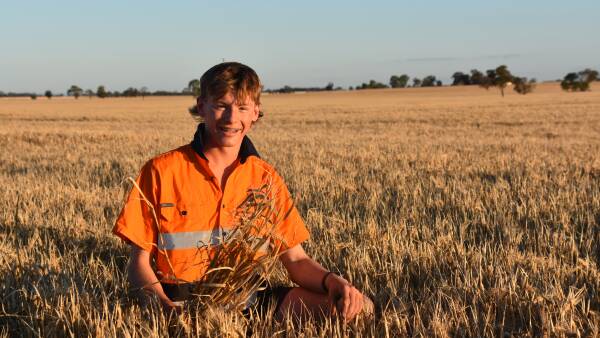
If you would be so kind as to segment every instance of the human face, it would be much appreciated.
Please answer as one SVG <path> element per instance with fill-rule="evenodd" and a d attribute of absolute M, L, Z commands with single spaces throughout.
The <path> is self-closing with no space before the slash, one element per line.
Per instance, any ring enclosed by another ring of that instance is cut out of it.
<path fill-rule="evenodd" d="M 198 104 L 199 111 L 204 120 L 209 139 L 204 140 L 208 145 L 221 148 L 226 147 L 239 147 L 244 137 L 250 129 L 253 122 L 258 121 L 259 111 L 259 106 L 249 97 L 243 102 L 238 102 L 233 94 L 229 92 L 219 99 L 210 98 L 205 101 L 199 99 Z"/>

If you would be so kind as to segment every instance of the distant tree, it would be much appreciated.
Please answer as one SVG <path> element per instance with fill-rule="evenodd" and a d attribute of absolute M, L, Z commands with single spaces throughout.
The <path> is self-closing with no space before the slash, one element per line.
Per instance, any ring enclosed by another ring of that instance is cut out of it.
<path fill-rule="evenodd" d="M 370 80 L 369 83 L 369 88 L 372 89 L 388 88 L 388 86 L 380 82 L 374 80 Z"/>
<path fill-rule="evenodd" d="M 495 85 L 495 83 L 497 75 L 495 69 L 491 69 L 486 71 L 485 75 L 482 77 L 481 81 L 480 86 L 486 89 L 487 90 Z"/>
<path fill-rule="evenodd" d="M 328 91 L 332 91 L 334 88 L 334 84 L 333 82 L 329 82 L 325 87 L 324 89 Z"/>
<path fill-rule="evenodd" d="M 465 85 L 470 85 L 471 83 L 471 79 L 469 75 L 459 71 L 460 72 L 455 72 L 452 76 L 453 79 L 452 86 Z"/>
<path fill-rule="evenodd" d="M 436 86 L 438 86 L 438 87 L 443 85 L 442 81 L 441 80 L 437 80 L 436 82 Z"/>
<path fill-rule="evenodd" d="M 513 75 L 511 73 L 508 69 L 506 65 L 502 65 L 498 67 L 497 67 L 495 71 L 496 76 L 493 82 L 494 85 L 499 88 L 501 93 L 502 97 L 504 97 L 504 89 L 505 89 L 507 85 L 511 84 L 513 79 Z"/>
<path fill-rule="evenodd" d="M 561 88 L 566 91 L 588 91 L 590 88 L 590 83 L 598 79 L 598 72 L 589 68 L 584 70 L 577 73 L 568 73 L 564 78 L 561 83 Z"/>
<path fill-rule="evenodd" d="M 143 100 L 148 93 L 148 88 L 146 86 L 142 86 L 139 91 L 139 92 L 142 97 Z"/>
<path fill-rule="evenodd" d="M 49 99 L 51 99 L 53 95 L 52 91 L 48 90 L 46 90 L 44 95 Z"/>
<path fill-rule="evenodd" d="M 115 91 L 109 92 L 108 95 L 114 97 L 119 97 L 123 95 L 118 91 L 116 89 Z"/>
<path fill-rule="evenodd" d="M 92 91 L 94 90 L 88 89 L 85 91 L 85 95 L 88 96 L 89 100 L 90 99 L 96 94 Z"/>
<path fill-rule="evenodd" d="M 76 98 L 77 100 L 83 91 L 81 88 L 75 85 L 72 85 L 67 91 L 67 95 L 72 96 L 70 95 L 74 96 L 75 100 Z"/>
<path fill-rule="evenodd" d="M 354 90 L 353 86 L 349 86 L 349 88 L 347 88 L 351 91 Z"/>
<path fill-rule="evenodd" d="M 0 97 L 2 97 L 6 96 L 6 93 L 2 91 L 0 91 Z"/>
<path fill-rule="evenodd" d="M 470 82 L 471 84 L 476 85 L 482 85 L 482 84 L 484 81 L 484 74 L 478 70 L 476 69 L 472 69 L 471 71 Z"/>
<path fill-rule="evenodd" d="M 100 85 L 97 89 L 96 93 L 97 97 L 102 98 L 106 98 L 108 95 L 108 93 L 103 85 Z"/>
<path fill-rule="evenodd" d="M 513 85 L 513 89 L 518 93 L 524 95 L 525 95 L 531 92 L 535 89 L 536 83 L 536 78 L 529 80 L 525 77 L 514 77 L 512 81 Z"/>
<path fill-rule="evenodd" d="M 388 86 L 380 82 L 374 80 L 370 80 L 369 83 L 362 83 L 362 85 L 361 86 L 357 86 L 356 89 L 373 89 L 388 88 Z"/>
<path fill-rule="evenodd" d="M 413 87 L 420 87 L 422 83 L 421 79 L 417 78 L 413 78 Z"/>
<path fill-rule="evenodd" d="M 32 100 L 36 100 L 37 98 L 37 94 L 31 94 L 30 97 Z"/>
<path fill-rule="evenodd" d="M 200 80 L 198 79 L 194 79 L 188 82 L 188 89 L 192 94 L 195 97 L 199 97 L 200 95 L 201 88 L 200 87 Z"/>
<path fill-rule="evenodd" d="M 422 79 L 421 87 L 432 87 L 436 85 L 436 81 L 437 81 L 436 77 L 432 75 L 429 75 Z"/>
<path fill-rule="evenodd" d="M 410 78 L 408 75 L 404 74 L 399 76 L 393 75 L 390 78 L 389 84 L 391 88 L 405 88 L 407 85 Z"/>
<path fill-rule="evenodd" d="M 138 96 L 139 93 L 138 89 L 131 87 L 130 87 L 126 89 L 121 93 L 122 96 L 127 97 L 134 97 Z M 117 92 L 116 92 L 114 93 L 119 93 Z"/>
<path fill-rule="evenodd" d="M 599 75 L 598 71 L 587 68 L 583 72 L 582 70 L 581 74 L 585 81 L 590 82 L 591 84 L 591 82 L 599 80 Z"/>

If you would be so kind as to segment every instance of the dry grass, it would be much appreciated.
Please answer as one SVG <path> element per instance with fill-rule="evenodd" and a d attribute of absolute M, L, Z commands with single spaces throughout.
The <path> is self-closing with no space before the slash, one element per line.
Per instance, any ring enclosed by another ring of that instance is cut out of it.
<path fill-rule="evenodd" d="M 306 250 L 326 267 L 338 271 L 385 307 L 379 319 L 345 326 L 331 322 L 319 327 L 313 322 L 294 329 L 291 322 L 276 324 L 264 317 L 253 324 L 256 335 L 340 336 L 353 335 L 493 336 L 514 335 L 599 336 L 600 324 L 600 92 L 563 93 L 556 84 L 541 84 L 535 93 L 522 97 L 510 92 L 503 100 L 497 92 L 473 88 L 439 88 L 264 96 L 266 117 L 251 135 L 263 157 L 276 166 L 288 184 L 312 234 Z M 168 321 L 156 307 L 141 309 L 128 295 L 124 273 L 128 249 L 109 233 L 122 202 L 122 179 L 136 174 L 145 159 L 191 140 L 194 127 L 186 112 L 192 98 L 165 98 L 90 100 L 46 99 L 0 100 L 0 276 L 0 335 L 159 336 L 167 333 L 232 336 L 245 334 L 244 322 L 235 315 L 211 308 L 199 316 L 192 314 L 178 322 Z"/>

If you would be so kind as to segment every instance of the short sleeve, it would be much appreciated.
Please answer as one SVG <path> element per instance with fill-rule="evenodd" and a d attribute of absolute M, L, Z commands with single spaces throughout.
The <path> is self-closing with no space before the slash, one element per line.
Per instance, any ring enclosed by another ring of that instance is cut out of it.
<path fill-rule="evenodd" d="M 146 251 L 150 252 L 154 252 L 156 248 L 155 244 L 157 241 L 157 229 L 152 208 L 156 208 L 158 199 L 159 177 L 157 172 L 150 161 L 145 164 L 136 180 L 140 190 L 133 186 L 120 213 L 113 229 L 113 233 L 128 243 L 134 244 Z M 142 197 L 141 190 L 147 201 Z"/>
<path fill-rule="evenodd" d="M 295 206 L 294 201 L 282 178 L 276 173 L 275 173 L 273 181 L 275 196 L 275 201 L 278 215 L 277 216 L 276 234 L 281 240 L 281 250 L 285 250 L 293 247 L 309 239 L 310 235 L 300 214 Z"/>

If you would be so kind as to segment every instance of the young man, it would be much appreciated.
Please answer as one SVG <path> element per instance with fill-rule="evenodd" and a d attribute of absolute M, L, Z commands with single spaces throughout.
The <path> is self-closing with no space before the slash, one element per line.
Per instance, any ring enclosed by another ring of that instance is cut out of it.
<path fill-rule="evenodd" d="M 138 185 L 155 211 L 157 219 L 136 188 L 132 190 L 112 232 L 131 244 L 128 278 L 132 286 L 154 292 L 166 309 L 177 309 L 179 302 L 190 298 L 191 284 L 203 276 L 209 254 L 206 243 L 214 243 L 233 227 L 233 211 L 246 198 L 247 189 L 259 187 L 268 175 L 276 186 L 281 186 L 275 200 L 278 210 L 291 210 L 277 228 L 277 234 L 284 239 L 288 249 L 279 256 L 290 277 L 299 287 L 276 287 L 258 295 L 258 307 L 266 304 L 266 298 L 276 301 L 276 317 L 281 318 L 288 310 L 299 316 L 306 309 L 316 316 L 336 313 L 349 321 L 362 311 L 372 311 L 372 302 L 342 277 L 328 271 L 309 257 L 300 244 L 309 238 L 309 234 L 281 178 L 270 165 L 263 161 L 246 135 L 262 114 L 260 110 L 261 83 L 253 69 L 240 63 L 230 62 L 215 65 L 201 77 L 201 94 L 198 99 L 195 113 L 202 120 L 191 143 L 156 157 L 144 165 L 137 180 Z M 156 264 L 156 272 L 152 269 L 151 260 Z"/>

